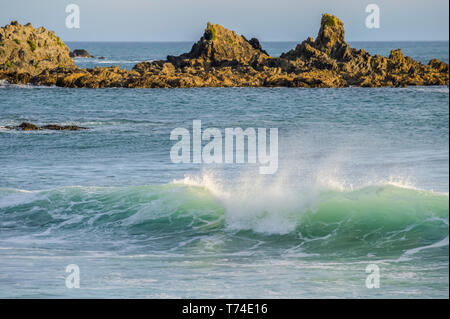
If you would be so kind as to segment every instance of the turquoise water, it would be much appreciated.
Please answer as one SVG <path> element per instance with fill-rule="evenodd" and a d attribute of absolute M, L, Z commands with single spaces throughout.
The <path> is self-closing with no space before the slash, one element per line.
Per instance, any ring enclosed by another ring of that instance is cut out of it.
<path fill-rule="evenodd" d="M 227 297 L 312 298 L 342 297 L 397 298 L 448 298 L 449 280 L 448 227 L 449 87 L 309 89 L 271 88 L 127 89 L 77 89 L 12 86 L 3 82 L 0 86 L 0 126 L 15 125 L 28 121 L 39 124 L 55 123 L 88 126 L 91 130 L 75 132 L 17 132 L 0 128 L 0 297 L 128 297 L 132 298 Z M 268 176 L 258 174 L 258 164 L 173 164 L 168 155 L 174 142 L 169 139 L 171 130 L 177 127 L 190 129 L 194 119 L 201 119 L 203 128 L 262 127 L 279 129 L 279 168 L 276 174 Z M 106 43 L 72 44 L 128 68 L 136 61 L 151 60 L 185 51 L 191 44 L 144 43 L 116 45 Z M 448 43 L 365 43 L 364 48 L 383 54 L 398 46 L 414 58 L 425 60 L 435 57 L 448 61 Z M 80 269 L 80 289 L 69 289 L 65 287 L 66 267 L 76 263 Z M 380 289 L 366 289 L 366 266 L 374 263 L 380 268 Z M 264 45 L 273 56 L 294 44 L 273 43 Z M 77 64 L 103 65 L 100 61 L 80 59 Z"/>

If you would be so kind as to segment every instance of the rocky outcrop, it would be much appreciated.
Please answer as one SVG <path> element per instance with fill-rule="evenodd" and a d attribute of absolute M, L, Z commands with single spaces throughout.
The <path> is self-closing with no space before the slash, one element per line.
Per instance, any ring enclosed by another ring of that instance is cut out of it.
<path fill-rule="evenodd" d="M 338 87 L 359 86 L 368 87 L 422 85 L 449 85 L 449 65 L 434 58 L 426 65 L 404 55 L 400 49 L 391 51 L 389 57 L 371 55 L 363 49 L 358 50 L 350 47 L 345 40 L 344 24 L 337 18 L 325 13 L 321 20 L 320 28 L 316 39 L 308 38 L 293 49 L 277 58 L 269 56 L 262 48 L 258 40 L 254 38 L 249 40 L 219 25 L 208 23 L 201 39 L 193 45 L 190 52 L 177 56 L 168 56 L 166 60 L 139 63 L 130 71 L 117 67 L 83 69 L 70 65 L 57 65 L 35 73 L 23 72 L 0 72 L 0 79 L 5 78 L 12 83 L 30 83 L 38 85 L 55 85 L 65 87 L 87 87 L 91 88 L 112 87 L 146 88 L 195 87 L 229 87 L 233 86 L 266 87 L 282 86 L 293 87 Z"/>
<path fill-rule="evenodd" d="M 283 58 L 291 60 L 301 59 L 306 60 L 313 58 L 327 60 L 325 59 L 340 61 L 345 61 L 351 59 L 351 54 L 352 50 L 345 41 L 345 32 L 343 23 L 337 18 L 328 14 L 323 14 L 321 21 L 321 25 L 315 41 L 310 37 L 297 46 L 295 49 L 281 55 L 280 58 Z"/>
<path fill-rule="evenodd" d="M 283 66 L 283 60 L 287 60 L 288 69 L 299 75 L 298 79 L 314 79 L 318 82 L 317 86 L 333 87 L 348 86 L 367 86 L 371 87 L 386 86 L 431 85 L 448 85 L 448 64 L 434 59 L 427 66 L 409 57 L 405 57 L 400 49 L 392 50 L 390 56 L 386 58 L 379 55 L 372 56 L 363 49 L 357 50 L 349 46 L 345 41 L 345 32 L 343 23 L 337 18 L 325 13 L 322 17 L 320 30 L 316 39 L 309 38 L 298 45 L 295 49 L 281 55 L 274 65 Z"/>
<path fill-rule="evenodd" d="M 448 85 L 448 64 L 434 59 L 427 66 L 408 57 L 404 57 L 401 50 L 393 50 L 388 58 L 377 55 L 372 56 L 365 51 L 351 48 L 345 41 L 344 24 L 337 18 L 328 14 L 323 14 L 319 31 L 315 40 L 311 37 L 299 44 L 295 49 L 283 54 L 278 58 L 273 58 L 263 51 L 257 39 L 247 40 L 243 37 L 216 25 L 209 24 L 202 38 L 193 47 L 190 52 L 177 57 L 168 57 L 167 61 L 158 61 L 151 63 L 141 63 L 135 66 L 134 70 L 140 73 L 141 77 L 135 82 L 128 83 L 128 86 L 149 87 L 210 86 L 278 86 L 303 87 L 386 86 L 427 85 Z"/>
<path fill-rule="evenodd" d="M 25 25 L 21 25 L 16 21 L 12 21 L 10 24 L 0 29 L 0 72 L 7 73 L 15 72 L 24 74 L 35 75 L 39 74 L 43 71 L 57 67 L 75 67 L 74 62 L 69 56 L 69 49 L 53 31 L 49 31 L 42 27 L 36 29 L 29 23 Z"/>
<path fill-rule="evenodd" d="M 24 122 L 17 126 L 6 126 L 3 128 L 13 130 L 27 131 L 44 130 L 68 130 L 70 131 L 85 130 L 89 128 L 72 125 L 64 125 L 64 126 L 53 124 L 46 125 L 42 126 L 38 126 L 32 123 L 26 122 Z"/>
<path fill-rule="evenodd" d="M 75 69 L 71 68 L 58 68 L 50 70 L 47 70 L 38 75 L 26 80 L 26 83 L 19 78 L 8 79 L 11 81 L 16 81 L 12 83 L 21 83 L 19 84 L 30 83 L 36 85 L 56 86 L 63 87 L 84 88 L 121 87 L 128 87 L 128 82 L 137 82 L 140 75 L 138 72 L 132 71 L 128 71 L 117 66 L 112 67 L 100 67 L 84 69 L 79 68 Z"/>
<path fill-rule="evenodd" d="M 194 44 L 190 52 L 177 57 L 171 56 L 167 57 L 168 62 L 172 63 L 175 67 L 195 66 L 210 67 L 234 66 L 239 64 L 250 65 L 257 64 L 269 57 L 261 48 L 257 39 L 252 39 L 250 43 L 245 37 L 236 34 L 236 32 L 228 30 L 220 25 L 208 23 L 206 28 L 204 34 L 198 42 Z M 138 64 L 135 69 L 140 69 Z"/>
<path fill-rule="evenodd" d="M 69 55 L 70 57 L 75 58 L 81 58 L 79 57 L 86 58 L 93 58 L 95 57 L 90 54 L 84 49 L 76 49 L 72 51 L 71 51 Z"/>

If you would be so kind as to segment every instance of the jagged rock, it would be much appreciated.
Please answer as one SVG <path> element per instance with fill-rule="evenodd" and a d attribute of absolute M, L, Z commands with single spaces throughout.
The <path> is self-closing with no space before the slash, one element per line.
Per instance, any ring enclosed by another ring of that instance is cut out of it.
<path fill-rule="evenodd" d="M 12 83 L 30 83 L 38 85 L 53 85 L 78 88 L 126 87 L 131 88 L 145 87 L 153 88 L 188 87 L 213 87 L 246 86 L 250 87 L 271 86 L 304 87 L 337 87 L 360 86 L 367 87 L 421 85 L 449 85 L 449 65 L 434 58 L 426 65 L 404 56 L 401 50 L 392 50 L 389 58 L 378 55 L 373 56 L 364 50 L 351 48 L 345 41 L 345 32 L 343 23 L 334 16 L 323 14 L 320 27 L 316 40 L 310 37 L 288 52 L 277 58 L 270 57 L 263 49 L 257 39 L 249 40 L 219 25 L 209 23 L 200 40 L 194 44 L 190 52 L 177 56 L 168 56 L 167 60 L 137 63 L 131 71 L 116 67 L 81 69 L 72 64 L 52 66 L 44 69 L 39 74 L 18 70 L 0 71 L 0 79 L 6 79 Z M 27 53 L 22 48 L 14 53 L 17 58 L 27 60 Z M 31 26 L 23 27 L 15 23 L 4 28 L 32 28 Z M 0 50 L 0 60 L 4 58 Z"/>
<path fill-rule="evenodd" d="M 256 50 L 258 50 L 268 56 L 270 55 L 264 50 L 263 50 L 261 45 L 258 39 L 256 38 L 252 38 L 247 42 Z M 245 39 L 244 35 L 243 38 Z"/>
<path fill-rule="evenodd" d="M 42 27 L 36 29 L 29 23 L 24 26 L 20 24 L 16 21 L 12 21 L 10 25 L 0 28 L 0 72 L 10 72 L 27 73 L 32 76 L 40 73 L 44 70 L 51 69 L 57 67 L 74 67 L 74 62 L 69 56 L 69 49 L 53 31 L 49 31 Z"/>
<path fill-rule="evenodd" d="M 344 25 L 337 17 L 327 14 L 323 14 L 321 21 L 321 26 L 317 37 L 315 41 L 316 47 L 321 51 L 327 54 L 327 55 L 331 55 L 335 52 L 339 50 L 342 46 L 346 44 L 344 38 L 345 40 L 345 34 Z"/>
<path fill-rule="evenodd" d="M 295 48 L 295 49 L 281 55 L 280 57 L 283 58 L 294 60 L 299 58 L 307 60 L 312 58 L 325 60 L 334 59 L 337 61 L 347 61 L 351 60 L 356 50 L 352 49 L 345 41 L 345 32 L 343 23 L 337 18 L 328 14 L 323 14 L 321 21 L 321 25 L 315 41 L 310 37 Z M 330 63 L 324 63 L 327 65 Z"/>
<path fill-rule="evenodd" d="M 196 64 L 208 67 L 215 67 L 223 65 L 250 64 L 260 62 L 269 56 L 261 49 L 258 39 L 252 39 L 252 43 L 244 37 L 239 35 L 235 32 L 227 29 L 218 24 L 212 24 L 208 22 L 207 27 L 204 32 L 204 34 L 198 42 L 194 44 L 190 52 L 177 57 L 168 55 L 167 60 L 176 66 L 181 67 L 190 64 Z"/>
<path fill-rule="evenodd" d="M 86 50 L 82 49 L 76 49 L 69 53 L 69 55 L 73 58 L 76 57 L 76 58 L 80 57 L 89 58 L 93 58 L 95 57 L 90 54 Z"/>

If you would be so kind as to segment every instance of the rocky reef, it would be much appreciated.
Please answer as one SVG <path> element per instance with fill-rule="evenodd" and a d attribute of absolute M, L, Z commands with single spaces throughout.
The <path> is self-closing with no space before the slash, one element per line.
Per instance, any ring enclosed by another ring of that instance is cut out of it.
<path fill-rule="evenodd" d="M 65 130 L 72 131 L 85 130 L 89 128 L 72 125 L 63 125 L 51 124 L 47 125 L 39 126 L 35 124 L 27 122 L 22 122 L 20 125 L 16 126 L 6 126 L 3 128 L 11 130 L 27 131 L 46 130 Z"/>
<path fill-rule="evenodd" d="M 190 52 L 177 56 L 168 56 L 166 60 L 138 63 L 130 71 L 116 67 L 82 69 L 75 66 L 69 56 L 69 49 L 59 40 L 55 39 L 54 33 L 43 28 L 34 29 L 30 26 L 21 26 L 16 23 L 0 29 L 0 62 L 4 64 L 0 69 L 0 79 L 5 79 L 12 83 L 30 83 L 38 85 L 53 85 L 65 87 L 87 87 L 91 88 L 112 87 L 145 88 L 196 87 L 274 87 L 278 86 L 295 87 L 337 87 L 360 86 L 367 87 L 425 85 L 449 85 L 449 64 L 433 58 L 428 64 L 423 64 L 403 55 L 400 49 L 392 50 L 388 58 L 378 55 L 373 56 L 364 50 L 352 48 L 346 43 L 344 25 L 337 17 L 324 13 L 316 39 L 308 38 L 291 51 L 284 53 L 279 57 L 271 57 L 262 48 L 258 40 L 254 38 L 249 40 L 242 36 L 219 25 L 208 23 L 203 35 L 199 41 L 194 44 Z M 35 50 L 24 45 L 30 40 L 37 42 Z M 44 63 L 50 55 L 52 63 Z M 13 44 L 15 38 L 23 44 Z M 37 35 L 46 35 L 37 41 Z M 29 66 L 37 63 L 37 67 Z"/>

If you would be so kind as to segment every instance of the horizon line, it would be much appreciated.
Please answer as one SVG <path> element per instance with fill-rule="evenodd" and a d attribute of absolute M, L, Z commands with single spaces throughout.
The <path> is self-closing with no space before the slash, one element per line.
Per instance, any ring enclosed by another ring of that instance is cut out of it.
<path fill-rule="evenodd" d="M 185 43 L 189 42 L 189 43 L 199 41 L 198 40 L 171 40 L 167 41 L 161 40 L 138 40 L 134 41 L 124 40 L 63 40 L 63 42 L 89 42 L 96 43 L 100 42 L 107 43 Z M 442 40 L 422 40 L 417 40 L 346 40 L 346 42 L 370 42 L 374 43 L 387 42 L 450 42 L 450 39 Z M 305 40 L 298 41 L 300 40 L 259 40 L 260 42 L 283 43 L 290 43 L 294 42 L 296 43 L 300 43 Z"/>

